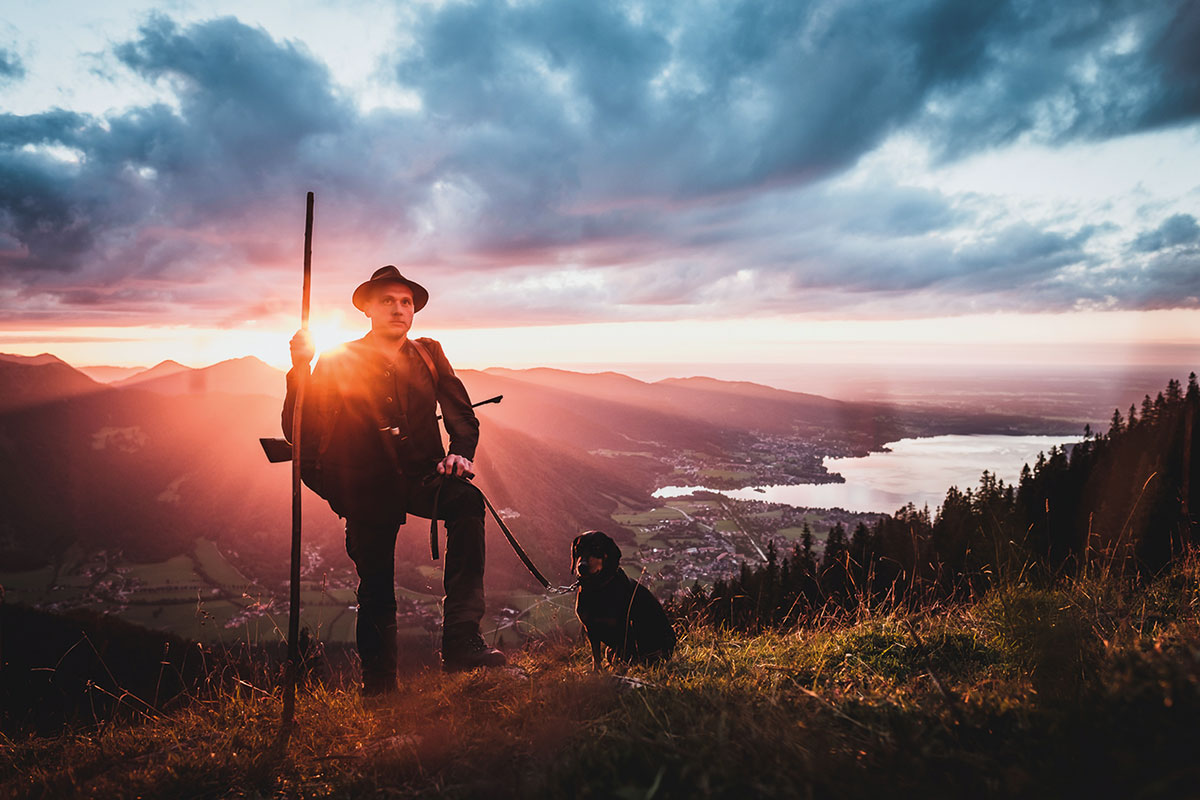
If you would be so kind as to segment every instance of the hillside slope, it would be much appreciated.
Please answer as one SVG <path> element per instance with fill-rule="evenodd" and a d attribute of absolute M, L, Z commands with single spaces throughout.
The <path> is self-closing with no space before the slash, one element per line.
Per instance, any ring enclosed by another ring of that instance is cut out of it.
<path fill-rule="evenodd" d="M 0 553 L 13 567 L 50 561 L 69 544 L 124 550 L 129 557 L 153 560 L 188 551 L 199 536 L 216 541 L 256 576 L 275 580 L 285 575 L 291 499 L 286 466 L 267 464 L 257 438 L 278 436 L 284 373 L 250 357 L 195 370 L 166 362 L 123 389 L 101 386 L 63 363 L 0 362 L 0 389 L 10 405 L 0 418 Z M 900 435 L 945 424 L 937 415 L 905 415 L 884 407 L 847 403 L 753 385 L 693 379 L 649 384 L 616 374 L 591 375 L 553 370 L 463 370 L 461 376 L 476 400 L 503 394 L 503 403 L 480 409 L 482 436 L 477 461 L 478 484 L 510 515 L 525 545 L 545 563 L 558 563 L 575 532 L 592 527 L 610 528 L 619 540 L 631 535 L 610 522 L 618 507 L 645 508 L 651 491 L 668 480 L 682 455 L 703 461 L 747 452 L 760 435 L 779 435 L 807 443 L 807 457 L 819 465 L 821 453 L 864 452 Z M 305 538 L 345 567 L 342 524 L 315 495 L 305 492 Z M 489 547 L 498 565 L 488 580 L 521 587 L 530 581 L 490 524 Z M 409 564 L 427 563 L 427 537 L 415 517 L 397 547 Z"/>
<path fill-rule="evenodd" d="M 0 358 L 0 413 L 33 407 L 66 398 L 105 391 L 105 387 L 58 359 L 47 360 L 38 357 L 24 361 L 17 361 L 10 358 Z"/>
<path fill-rule="evenodd" d="M 119 388 L 135 387 L 141 390 L 170 395 L 213 393 L 221 392 L 230 394 L 278 396 L 282 394 L 284 383 L 283 373 L 255 357 L 248 356 L 220 362 L 204 368 L 189 368 L 172 361 L 165 361 L 151 369 L 114 384 Z"/>
<path fill-rule="evenodd" d="M 94 696 L 96 712 L 78 700 L 73 729 L 61 735 L 29 736 L 16 725 L 27 716 L 13 714 L 0 755 L 0 793 L 14 797 L 74 796 L 172 798 L 181 796 L 620 797 L 946 797 L 1190 797 L 1200 777 L 1194 754 L 1194 725 L 1200 710 L 1200 586 L 1194 561 L 1134 592 L 1091 582 L 1048 588 L 1015 584 L 975 605 L 909 615 L 872 612 L 813 628 L 751 636 L 685 624 L 674 660 L 660 666 L 593 675 L 581 642 L 543 640 L 511 655 L 516 668 L 451 675 L 417 667 L 406 673 L 395 696 L 365 701 L 317 664 L 312 683 L 299 691 L 296 724 L 287 748 L 277 746 L 281 705 L 277 663 L 265 655 L 207 653 L 208 677 L 171 701 L 150 675 L 121 672 L 116 679 L 80 647 L 57 688 L 44 671 L 25 673 L 32 696 Z M 128 697 L 123 714 L 110 712 L 123 688 L 146 698 L 143 706 Z"/>

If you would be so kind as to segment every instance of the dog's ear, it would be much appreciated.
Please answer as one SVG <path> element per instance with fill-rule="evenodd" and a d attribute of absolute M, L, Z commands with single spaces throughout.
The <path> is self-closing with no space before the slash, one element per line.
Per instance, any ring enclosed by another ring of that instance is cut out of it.
<path fill-rule="evenodd" d="M 619 564 L 622 554 L 620 549 L 616 542 L 611 537 L 605 536 L 606 548 L 608 552 L 608 556 L 611 560 L 611 566 L 615 567 Z"/>
<path fill-rule="evenodd" d="M 580 534 L 574 538 L 571 548 L 572 569 L 574 566 L 575 559 L 578 557 L 580 543 L 586 534 Z"/>

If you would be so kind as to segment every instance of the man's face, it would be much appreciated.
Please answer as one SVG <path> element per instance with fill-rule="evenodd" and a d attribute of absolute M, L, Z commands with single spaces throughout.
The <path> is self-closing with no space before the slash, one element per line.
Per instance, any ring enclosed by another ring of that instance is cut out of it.
<path fill-rule="evenodd" d="M 403 285 L 387 285 L 376 290 L 365 306 L 365 312 L 372 324 L 372 331 L 377 335 L 391 339 L 399 339 L 407 335 L 411 327 L 414 314 L 413 296 L 410 289 Z"/>

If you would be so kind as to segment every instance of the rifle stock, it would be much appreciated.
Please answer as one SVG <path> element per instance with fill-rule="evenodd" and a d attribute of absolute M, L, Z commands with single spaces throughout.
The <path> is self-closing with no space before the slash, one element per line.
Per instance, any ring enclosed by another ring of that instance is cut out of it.
<path fill-rule="evenodd" d="M 269 462 L 274 463 L 290 462 L 293 457 L 293 447 L 286 439 L 276 437 L 272 438 L 262 437 L 259 441 Z M 470 407 L 475 408 L 483 405 L 501 402 L 503 395 L 500 395 L 475 403 Z M 439 414 L 438 419 L 442 418 Z"/>

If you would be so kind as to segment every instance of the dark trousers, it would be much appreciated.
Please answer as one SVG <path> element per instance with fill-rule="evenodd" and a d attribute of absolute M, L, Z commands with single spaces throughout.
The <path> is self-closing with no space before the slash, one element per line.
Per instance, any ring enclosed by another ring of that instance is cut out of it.
<path fill-rule="evenodd" d="M 446 477 L 438 491 L 437 484 L 412 483 L 398 487 L 395 495 L 380 503 L 369 513 L 351 515 L 346 518 L 346 548 L 357 569 L 359 580 L 356 637 L 365 683 L 393 681 L 397 667 L 396 613 L 397 609 L 394 578 L 395 542 L 405 512 L 446 521 L 447 537 L 444 558 L 444 635 L 452 636 L 476 634 L 484 612 L 483 578 L 485 555 L 484 532 L 484 502 L 478 489 L 466 481 Z"/>

